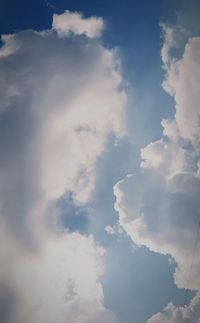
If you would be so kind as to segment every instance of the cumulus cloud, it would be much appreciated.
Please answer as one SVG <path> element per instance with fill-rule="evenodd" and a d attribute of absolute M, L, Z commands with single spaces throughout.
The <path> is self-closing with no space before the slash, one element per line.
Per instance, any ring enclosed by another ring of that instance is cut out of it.
<path fill-rule="evenodd" d="M 47 322 L 52 323 L 59 322 L 63 323 L 67 322 L 74 323 L 116 323 L 116 317 L 112 312 L 105 308 L 103 291 L 100 279 L 104 272 L 104 261 L 103 263 L 104 250 L 94 242 L 94 238 L 84 236 L 77 233 L 59 233 L 55 235 L 46 234 L 45 240 L 37 253 L 24 252 L 21 248 L 16 248 L 15 241 L 10 238 L 4 231 L 1 231 L 0 262 L 1 262 L 0 279 L 0 321 L 6 323 L 32 323 L 36 322 L 41 323 Z"/>
<path fill-rule="evenodd" d="M 14 246 L 1 255 L 1 264 L 6 265 L 8 270 L 1 272 L 0 279 L 9 286 L 12 286 L 13 302 L 9 301 L 7 294 L 2 295 L 1 305 L 3 303 L 5 322 L 9 322 L 32 323 L 36 322 L 41 323 L 47 322 L 51 323 L 60 322 L 89 323 L 93 322 L 106 323 L 115 322 L 115 315 L 103 307 L 103 292 L 99 279 L 103 272 L 103 264 L 102 259 L 103 253 L 103 249 L 96 245 L 91 237 L 85 237 L 75 233 L 68 234 L 66 233 L 48 238 L 42 249 L 34 257 L 29 254 L 25 255 L 17 252 Z M 12 267 L 8 265 L 7 257 L 11 257 L 10 263 Z"/>
<path fill-rule="evenodd" d="M 102 274 L 103 262 L 102 253 L 91 237 L 86 237 L 58 231 L 59 210 L 56 203 L 66 192 L 71 195 L 74 204 L 84 204 L 90 201 L 95 185 L 96 175 L 96 161 L 104 151 L 107 138 L 111 134 L 119 138 L 125 134 L 124 121 L 124 110 L 126 96 L 123 90 L 118 58 L 114 50 L 108 50 L 99 42 L 89 39 L 98 34 L 102 20 L 97 18 L 85 19 L 77 13 L 67 13 L 54 17 L 53 30 L 38 33 L 30 30 L 2 37 L 3 45 L 0 50 L 0 206 L 1 242 L 0 252 L 1 264 L 0 283 L 4 291 L 0 297 L 2 312 L 5 318 L 4 322 L 70 322 L 84 323 L 101 322 L 115 322 L 114 315 L 105 309 L 103 302 L 103 294 L 99 278 Z M 60 37 L 60 31 L 54 25 L 66 18 L 72 19 L 67 28 L 79 36 L 66 32 L 65 38 Z"/>
<path fill-rule="evenodd" d="M 0 60 L 1 76 L 1 140 L 0 144 L 1 152 L 0 174 L 1 178 L 1 208 L 5 219 L 10 222 L 14 221 L 14 227 L 22 225 L 30 210 L 39 213 L 38 203 L 41 199 L 40 207 L 43 213 L 44 201 L 53 201 L 67 192 L 72 192 L 73 199 L 78 203 L 85 203 L 89 201 L 95 185 L 95 162 L 104 150 L 106 139 L 112 133 L 119 137 L 123 136 L 125 132 L 123 120 L 124 108 L 126 97 L 120 86 L 122 80 L 117 66 L 118 62 L 114 52 L 106 49 L 99 43 L 94 43 L 86 39 L 80 42 L 79 38 L 60 40 L 55 33 L 41 34 L 31 31 L 25 31 L 8 38 L 4 37 L 5 44 L 2 49 L 7 48 L 13 48 L 12 43 L 17 44 L 14 51 Z M 14 203 L 9 203 L 10 199 Z"/>
<path fill-rule="evenodd" d="M 192 38 L 188 39 L 183 55 L 178 59 L 171 57 L 170 48 L 176 44 L 172 29 L 165 29 L 166 39 L 162 51 L 162 56 L 166 71 L 166 76 L 163 86 L 168 93 L 173 96 L 175 104 L 175 114 L 173 120 L 162 120 L 163 132 L 162 137 L 141 150 L 141 160 L 140 171 L 123 179 L 114 186 L 114 193 L 116 197 L 115 209 L 119 215 L 119 223 L 127 232 L 136 244 L 146 246 L 151 250 L 166 255 L 172 256 L 177 264 L 174 276 L 177 286 L 200 291 L 200 255 L 198 251 L 200 246 L 200 241 L 197 237 L 199 229 L 200 213 L 200 204 L 199 200 L 200 192 L 200 180 L 198 168 L 199 167 L 200 111 L 199 107 L 200 97 L 198 86 L 200 79 L 200 38 Z M 193 308 L 195 302 L 195 310 L 194 317 L 199 316 L 199 297 L 196 305 L 196 298 L 188 308 L 177 309 L 170 305 L 160 314 L 155 315 L 149 322 L 178 322 L 178 318 L 182 317 L 184 322 L 199 322 L 193 318 Z"/>
<path fill-rule="evenodd" d="M 103 19 L 99 17 L 95 17 L 85 18 L 80 13 L 74 12 L 65 11 L 65 13 L 59 15 L 54 13 L 53 18 L 53 28 L 57 31 L 59 36 L 63 37 L 68 35 L 71 33 L 78 34 L 76 35 L 81 35 L 85 34 L 87 37 L 92 38 L 100 37 L 104 24 Z"/>
<path fill-rule="evenodd" d="M 200 120 L 199 97 L 199 89 L 198 85 L 199 79 L 199 68 L 200 46 L 200 41 L 198 36 L 194 38 L 190 38 L 185 46 L 185 50 L 183 56 L 180 60 L 173 61 L 170 66 L 167 72 L 166 78 L 163 84 L 164 88 L 168 93 L 174 97 L 176 105 L 176 110 L 175 119 L 177 123 L 180 133 L 183 138 L 191 141 L 192 143 L 197 144 L 195 141 L 199 142 L 200 125 L 199 120 Z"/>
<path fill-rule="evenodd" d="M 169 142 L 164 138 L 161 139 L 151 144 L 150 144 L 146 147 L 142 149 L 141 150 L 141 156 L 142 160 L 141 167 L 144 168 L 149 168 L 156 169 L 161 172 L 163 172 L 166 174 L 170 174 L 175 173 L 178 171 L 184 171 L 186 167 L 185 162 L 186 157 L 186 153 L 185 150 L 176 143 Z"/>
<path fill-rule="evenodd" d="M 194 264 L 191 274 L 190 269 L 192 258 L 192 254 L 195 243 L 195 238 L 198 230 L 199 212 L 199 207 L 200 181 L 198 177 L 190 174 L 178 174 L 166 182 L 162 176 L 146 170 L 145 171 L 131 177 L 124 179 L 114 187 L 114 192 L 116 196 L 116 201 L 115 208 L 119 213 L 119 220 L 120 224 L 127 232 L 136 244 L 146 246 L 151 250 L 166 255 L 170 255 L 176 260 L 177 264 L 175 275 L 176 284 L 180 287 L 190 288 L 196 290 L 200 288 L 199 282 L 200 268 L 200 257 L 197 251 Z M 195 249 L 199 250 L 199 242 Z M 188 283 L 188 275 L 190 275 L 189 279 Z"/>

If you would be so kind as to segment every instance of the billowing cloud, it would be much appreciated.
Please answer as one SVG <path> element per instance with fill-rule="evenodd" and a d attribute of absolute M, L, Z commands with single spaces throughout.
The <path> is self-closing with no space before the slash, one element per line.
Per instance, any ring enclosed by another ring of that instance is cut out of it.
<path fill-rule="evenodd" d="M 199 99 L 199 89 L 198 85 L 199 79 L 199 68 L 200 46 L 200 40 L 198 36 L 194 38 L 190 38 L 186 44 L 184 53 L 182 59 L 174 61 L 172 60 L 169 67 L 167 71 L 166 79 L 163 84 L 164 88 L 168 93 L 174 97 L 176 105 L 176 110 L 175 119 L 177 123 L 180 133 L 183 138 L 191 141 L 192 143 L 197 144 L 196 141 L 199 143 L 200 124 L 199 122 L 200 118 Z"/>
<path fill-rule="evenodd" d="M 54 236 L 47 239 L 40 250 L 35 256 L 28 254 L 25 255 L 16 250 L 15 246 L 7 243 L 5 254 L 1 253 L 1 263 L 3 268 L 1 268 L 0 280 L 4 282 L 5 287 L 0 299 L 1 305 L 0 310 L 1 319 L 4 310 L 4 322 L 9 322 L 32 323 L 36 322 L 41 323 L 47 322 L 52 323 L 59 322 L 90 323 L 94 322 L 105 323 L 116 322 L 114 314 L 106 309 L 103 304 L 103 291 L 99 280 L 103 272 L 103 249 L 96 245 L 91 237 L 85 237 L 75 233 L 68 234 L 67 233 Z M 8 298 L 8 286 L 12 287 L 12 295 L 11 299 Z M 4 238 L 3 243 L 7 241 Z"/>
<path fill-rule="evenodd" d="M 163 132 L 162 138 L 141 149 L 141 163 L 139 172 L 128 176 L 115 185 L 114 192 L 116 199 L 115 208 L 119 215 L 119 223 L 127 232 L 136 244 L 146 246 L 151 250 L 166 255 L 172 256 L 177 264 L 174 276 L 177 286 L 200 291 L 200 256 L 199 252 L 200 242 L 198 238 L 200 215 L 200 204 L 199 200 L 200 192 L 199 162 L 200 118 L 199 104 L 200 100 L 199 88 L 200 76 L 200 38 L 190 38 L 187 42 L 182 58 L 176 59 L 172 58 L 169 51 L 174 44 L 173 30 L 165 28 L 166 40 L 161 53 L 166 70 L 166 78 L 163 84 L 164 89 L 175 99 L 175 115 L 172 120 L 162 120 Z M 188 308 L 176 309 L 170 304 L 162 314 L 157 314 L 148 322 L 178 322 L 178 318 L 182 317 L 184 322 L 197 322 L 193 317 L 193 308 L 196 298 Z M 197 299 L 194 316 L 199 314 L 199 297 Z"/>
<path fill-rule="evenodd" d="M 64 194 L 69 193 L 75 204 L 84 204 L 89 202 L 95 186 L 97 159 L 104 151 L 107 138 L 111 134 L 117 137 L 122 137 L 125 133 L 123 118 L 126 96 L 123 90 L 118 59 L 115 51 L 104 48 L 101 43 L 90 39 L 99 32 L 102 20 L 97 18 L 85 19 L 77 13 L 73 14 L 68 12 L 63 15 L 72 20 L 67 31 L 73 31 L 76 35 L 66 32 L 65 38 L 60 37 L 60 29 L 55 28 L 55 20 L 61 27 L 62 15 L 54 17 L 53 30 L 44 31 L 40 33 L 30 30 L 2 37 L 3 45 L 0 50 L 0 206 L 1 242 L 0 252 L 1 264 L 0 283 L 3 291 L 0 296 L 0 308 L 5 318 L 4 323 L 59 322 L 80 323 L 115 322 L 114 315 L 104 308 L 102 288 L 99 279 L 102 273 L 103 264 L 102 251 L 95 243 L 92 238 L 65 232 L 57 226 L 59 214 L 57 202 Z"/>
<path fill-rule="evenodd" d="M 63 37 L 68 35 L 71 33 L 78 34 L 76 35 L 81 35 L 85 34 L 87 37 L 92 38 L 100 37 L 104 24 L 103 19 L 99 17 L 95 17 L 85 18 L 80 13 L 67 11 L 64 13 L 59 15 L 54 13 L 53 18 L 53 28 L 57 31 L 59 36 Z"/>
<path fill-rule="evenodd" d="M 120 224 L 128 233 L 136 244 L 146 246 L 153 251 L 172 256 L 176 261 L 178 265 L 175 274 L 175 281 L 179 287 L 189 287 L 196 290 L 200 287 L 199 283 L 200 267 L 200 257 L 197 251 L 192 273 L 190 271 L 193 250 L 195 245 L 195 239 L 198 231 L 200 182 L 199 177 L 184 173 L 175 175 L 169 180 L 165 181 L 161 175 L 145 170 L 145 171 L 124 179 L 115 186 L 114 191 L 116 198 L 115 208 L 119 213 L 119 220 Z M 199 240 L 198 245 L 194 248 L 199 249 Z"/>
<path fill-rule="evenodd" d="M 10 53 L 0 59 L 1 77 L 1 140 L 0 144 L 1 152 L 0 170 L 1 182 L 1 203 L 2 213 L 5 219 L 10 222 L 14 221 L 14 227 L 21 226 L 26 216 L 26 222 L 30 211 L 40 213 L 37 207 L 44 209 L 44 201 L 53 201 L 67 192 L 71 192 L 76 203 L 88 203 L 95 185 L 95 164 L 98 157 L 102 154 L 108 135 L 112 133 L 119 137 L 124 134 L 123 116 L 126 97 L 124 92 L 120 89 L 121 77 L 117 68 L 118 62 L 114 52 L 106 49 L 99 43 L 94 43 L 86 39 L 75 38 L 60 39 L 54 32 L 42 33 L 37 33 L 33 31 L 28 31 L 2 38 L 5 43 L 2 51 Z"/>

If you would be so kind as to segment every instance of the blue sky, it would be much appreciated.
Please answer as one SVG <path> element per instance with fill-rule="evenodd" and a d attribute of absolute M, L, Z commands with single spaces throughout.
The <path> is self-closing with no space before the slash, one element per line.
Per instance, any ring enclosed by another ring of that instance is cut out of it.
<path fill-rule="evenodd" d="M 0 5 L 0 31 L 2 36 L 0 54 L 0 129 L 0 166 L 1 190 L 0 207 L 1 241 L 0 260 L 3 265 L 0 274 L 0 321 L 7 323 L 56 323 L 158 323 L 200 323 L 199 281 L 200 269 L 199 243 L 198 236 L 200 179 L 199 144 L 199 98 L 200 62 L 199 53 L 200 43 L 199 4 L 196 0 L 158 1 L 78 1 L 56 0 L 27 2 L 28 1 L 2 1 Z"/>

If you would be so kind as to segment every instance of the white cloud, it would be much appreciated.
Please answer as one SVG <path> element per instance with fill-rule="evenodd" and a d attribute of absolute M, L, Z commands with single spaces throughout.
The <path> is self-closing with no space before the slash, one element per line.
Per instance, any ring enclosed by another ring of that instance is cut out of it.
<path fill-rule="evenodd" d="M 59 36 L 63 37 L 68 35 L 71 33 L 78 34 L 76 35 L 81 35 L 85 34 L 87 37 L 92 38 L 100 37 L 104 24 L 103 19 L 98 17 L 94 17 L 84 18 L 81 13 L 65 11 L 67 12 L 64 13 L 59 15 L 54 13 L 53 18 L 53 28 L 57 31 Z"/>
<path fill-rule="evenodd" d="M 172 174 L 180 171 L 184 171 L 186 167 L 185 164 L 186 154 L 183 148 L 178 145 L 179 144 L 172 142 L 168 142 L 163 138 L 151 144 L 150 144 L 146 147 L 142 149 L 141 150 L 141 156 L 142 160 L 141 165 L 142 168 L 152 168 L 163 173 L 167 175 L 168 174 L 172 175 Z"/>
<path fill-rule="evenodd" d="M 188 100 L 191 99 L 191 87 L 181 87 L 179 83 L 181 82 L 190 84 L 194 79 L 190 73 L 186 73 L 184 81 L 180 78 L 178 83 L 173 83 L 174 91 L 182 89 L 178 96 L 175 94 L 176 109 L 175 120 L 162 122 L 164 129 L 162 138 L 141 150 L 141 156 L 142 160 L 140 173 L 122 180 L 114 188 L 114 193 L 116 197 L 115 209 L 119 212 L 119 220 L 121 225 L 124 226 L 134 241 L 139 244 L 143 244 L 155 251 L 165 254 L 169 254 L 173 256 L 177 262 L 178 266 L 175 275 L 176 283 L 182 287 L 186 287 L 187 275 L 191 260 L 191 253 L 194 243 L 194 233 L 198 224 L 199 210 L 200 180 L 197 170 L 198 162 L 198 144 L 200 132 L 196 131 L 196 135 L 192 135 L 184 136 L 182 126 L 190 132 L 194 132 L 193 120 L 193 116 L 198 119 L 199 110 L 196 104 L 200 99 L 199 93 L 195 92 L 196 96 L 190 106 Z M 195 73 L 196 81 L 200 79 L 200 58 L 198 55 L 198 50 L 197 39 L 195 39 L 195 48 L 192 38 L 187 45 L 182 59 L 171 64 L 170 71 L 174 63 L 179 66 L 179 74 L 182 75 L 187 65 L 188 72 L 190 63 L 193 70 L 194 59 L 192 58 L 196 57 L 195 64 L 196 69 Z M 198 279 L 200 272 L 200 260 L 198 256 L 194 265 L 192 278 L 189 286 L 194 289 L 199 289 Z M 177 116 L 180 109 L 180 114 L 183 118 L 181 126 Z M 180 97 L 184 97 L 188 104 L 183 101 L 181 105 L 176 102 L 180 100 Z M 188 56 L 188 51 L 194 54 Z M 200 39 L 198 39 L 198 43 L 200 46 Z"/>
<path fill-rule="evenodd" d="M 117 67 L 118 62 L 114 52 L 106 49 L 99 43 L 93 43 L 87 39 L 83 42 L 75 38 L 71 41 L 59 39 L 54 33 L 40 34 L 30 31 L 15 34 L 8 42 L 14 41 L 18 45 L 18 49 L 8 56 L 2 57 L 0 61 L 1 73 L 1 120 L 4 125 L 1 129 L 1 138 L 0 147 L 2 155 L 2 160 L 0 164 L 1 188 L 1 205 L 2 211 L 7 221 L 14 222 L 12 227 L 22 229 L 21 223 L 26 219 L 26 225 L 30 214 L 38 211 L 38 201 L 44 208 L 44 202 L 54 201 L 69 190 L 77 203 L 84 203 L 88 202 L 94 189 L 96 173 L 95 166 L 97 158 L 103 153 L 107 137 L 112 133 L 119 138 L 125 134 L 124 123 L 124 109 L 126 98 L 124 91 L 120 89 L 121 79 L 120 73 Z M 9 157 L 9 163 L 4 161 Z M 9 200 L 14 201 L 10 206 Z"/>
<path fill-rule="evenodd" d="M 124 111 L 126 96 L 123 90 L 117 55 L 115 51 L 104 48 L 100 42 L 89 40 L 99 32 L 101 19 L 86 21 L 78 15 L 78 33 L 83 31 L 88 37 L 80 38 L 67 33 L 68 37 L 62 39 L 53 31 L 44 32 L 24 31 L 4 38 L 4 45 L 0 50 L 0 181 L 0 221 L 2 229 L 0 254 L 1 260 L 0 285 L 4 286 L 5 294 L 0 295 L 7 307 L 4 322 L 26 323 L 39 322 L 99 323 L 116 321 L 114 315 L 105 309 L 102 288 L 99 279 L 102 273 L 103 261 L 100 249 L 91 238 L 73 234 L 57 232 L 58 215 L 57 200 L 67 192 L 71 194 L 74 202 L 81 204 L 88 203 L 94 190 L 96 177 L 96 160 L 104 152 L 106 141 L 111 133 L 118 138 L 125 134 L 124 121 Z M 87 22 L 86 29 L 81 30 L 79 22 Z M 4 301 L 5 295 L 11 295 L 8 301 Z"/>
<path fill-rule="evenodd" d="M 198 141 L 199 143 L 200 124 L 199 93 L 199 86 L 200 70 L 199 66 L 200 46 L 200 37 L 190 38 L 187 43 L 185 49 L 183 56 L 180 60 L 173 61 L 167 71 L 166 79 L 163 84 L 164 88 L 168 93 L 174 97 L 176 105 L 176 110 L 175 119 L 177 123 L 181 136 L 186 139 L 193 141 L 191 142 Z"/>
<path fill-rule="evenodd" d="M 142 160 L 139 172 L 123 179 L 114 186 L 114 193 L 116 197 L 115 209 L 119 215 L 119 223 L 126 231 L 137 245 L 144 245 L 153 251 L 166 255 L 172 256 L 176 263 L 176 270 L 174 276 L 177 287 L 189 288 L 195 290 L 200 290 L 200 255 L 198 251 L 200 246 L 200 241 L 195 241 L 197 236 L 200 217 L 200 204 L 199 200 L 200 192 L 200 180 L 198 168 L 199 163 L 200 115 L 199 103 L 200 99 L 199 85 L 200 79 L 200 38 L 190 38 L 187 43 L 182 57 L 174 60 L 170 55 L 170 47 L 176 45 L 172 30 L 167 29 L 166 38 L 162 51 L 162 56 L 166 71 L 166 79 L 164 83 L 164 89 L 174 97 L 175 103 L 175 115 L 173 120 L 162 120 L 163 129 L 163 135 L 160 140 L 150 144 L 141 150 L 141 156 Z M 183 318 L 183 322 L 198 322 L 191 318 L 199 313 L 199 298 L 193 314 L 193 303 L 186 309 L 177 309 L 170 305 L 165 309 L 163 314 L 156 314 L 149 322 L 177 322 L 180 312 Z M 194 248 L 196 252 L 193 260 Z"/>
<path fill-rule="evenodd" d="M 167 70 L 169 69 L 170 65 L 174 63 L 176 59 L 171 55 L 171 53 L 173 49 L 177 49 L 181 46 L 184 39 L 188 37 L 188 33 L 185 28 L 181 25 L 172 25 L 164 23 L 160 23 L 160 26 L 162 30 L 163 38 L 164 41 L 161 50 L 161 58 L 163 62 L 164 66 L 162 67 L 166 70 Z"/>
<path fill-rule="evenodd" d="M 162 176 L 148 170 L 145 171 L 130 178 L 126 178 L 115 185 L 114 192 L 116 199 L 115 209 L 119 212 L 119 223 L 131 237 L 136 244 L 146 246 L 151 250 L 166 255 L 170 255 L 176 260 L 177 266 L 175 274 L 175 282 L 180 287 L 190 288 L 196 290 L 200 288 L 199 282 L 200 268 L 200 257 L 197 251 L 191 274 L 190 269 L 192 258 L 192 254 L 195 243 L 195 238 L 197 233 L 198 227 L 199 209 L 200 179 L 196 176 L 189 174 L 179 174 L 174 176 L 169 180 L 165 181 Z M 196 251 L 199 247 L 199 241 L 196 249 Z"/>
<path fill-rule="evenodd" d="M 20 253 L 12 243 L 1 236 L 1 242 L 6 243 L 4 253 L 0 252 L 0 257 L 2 266 L 0 276 L 0 281 L 7 285 L 12 287 L 13 297 L 13 302 L 7 305 L 9 313 L 5 314 L 5 322 L 9 318 L 8 322 L 32 323 L 36 322 L 41 323 L 47 322 L 52 323 L 58 322 L 81 323 L 99 322 L 104 323 L 116 322 L 114 314 L 105 308 L 103 304 L 103 292 L 101 284 L 99 280 L 103 272 L 103 249 L 96 245 L 91 237 L 85 237 L 75 233 L 64 233 L 56 235 L 49 236 L 37 254 L 24 253 Z"/>
<path fill-rule="evenodd" d="M 116 225 L 111 226 L 109 225 L 104 228 L 106 229 L 104 229 L 107 234 L 110 235 L 122 234 L 123 232 L 123 230 L 120 226 Z"/>
<path fill-rule="evenodd" d="M 159 25 L 161 26 L 163 32 L 164 40 L 165 40 L 163 45 L 161 49 L 161 57 L 164 64 L 164 68 L 166 68 L 167 69 L 171 62 L 171 57 L 170 52 L 173 47 L 176 46 L 175 35 L 175 31 L 173 27 L 169 25 L 163 24 Z"/>

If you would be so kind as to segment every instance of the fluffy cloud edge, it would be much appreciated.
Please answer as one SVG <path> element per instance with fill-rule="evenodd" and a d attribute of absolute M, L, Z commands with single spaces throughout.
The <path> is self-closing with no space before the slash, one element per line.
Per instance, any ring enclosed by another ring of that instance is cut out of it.
<path fill-rule="evenodd" d="M 161 55 L 166 73 L 163 85 L 164 90 L 174 98 L 175 106 L 175 114 L 173 119 L 162 121 L 163 131 L 162 137 L 158 141 L 151 143 L 141 150 L 141 160 L 140 170 L 134 174 L 123 179 L 116 184 L 113 189 L 116 200 L 114 208 L 118 212 L 119 223 L 137 245 L 143 245 L 155 252 L 173 257 L 177 265 L 174 277 L 177 286 L 199 291 L 200 259 L 199 255 L 196 251 L 194 263 L 192 257 L 192 251 L 195 247 L 195 238 L 198 233 L 199 217 L 199 200 L 200 188 L 199 165 L 199 140 L 200 129 L 199 124 L 200 116 L 199 103 L 200 99 L 198 86 L 200 78 L 200 37 L 192 37 L 187 39 L 183 54 L 179 59 L 171 56 L 172 48 L 178 48 L 178 42 L 181 30 L 163 24 L 164 38 L 164 43 L 161 51 Z M 155 315 L 148 322 L 170 322 L 177 323 L 180 317 L 184 322 L 196 322 L 199 314 L 199 296 L 195 296 L 190 305 L 183 308 L 176 308 L 171 304 L 161 313 Z M 199 240 L 195 249 L 199 250 Z M 191 262 L 193 264 L 191 273 Z"/>
<path fill-rule="evenodd" d="M 76 35 L 85 35 L 90 38 L 99 38 L 104 28 L 104 22 L 102 18 L 98 17 L 93 17 L 85 18 L 81 13 L 75 12 L 66 11 L 62 14 L 54 14 L 53 17 L 53 22 L 52 26 L 55 31 L 57 32 L 60 37 L 65 37 L 72 33 Z"/>

